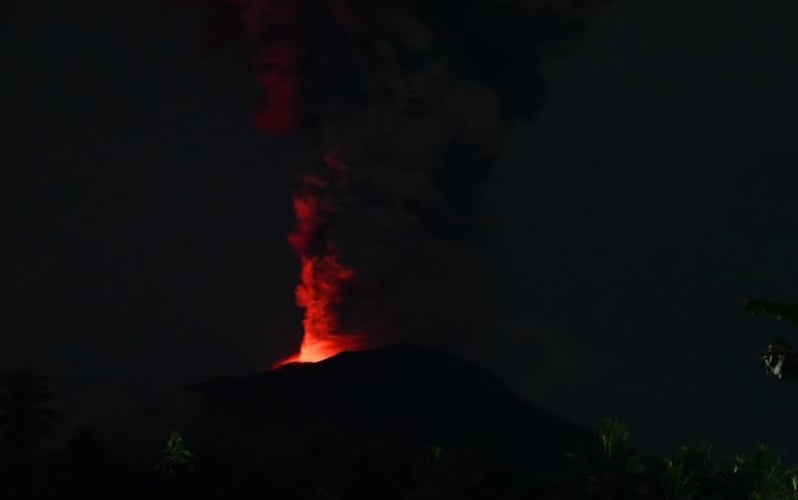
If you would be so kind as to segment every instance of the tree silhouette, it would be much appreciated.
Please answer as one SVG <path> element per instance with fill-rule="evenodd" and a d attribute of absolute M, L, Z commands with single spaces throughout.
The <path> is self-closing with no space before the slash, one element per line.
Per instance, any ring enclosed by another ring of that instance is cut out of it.
<path fill-rule="evenodd" d="M 108 482 L 107 454 L 104 442 L 100 435 L 88 427 L 83 426 L 77 429 L 74 435 L 70 438 L 61 454 L 57 469 L 56 480 L 60 498 L 65 500 L 103 497 L 104 489 Z"/>
<path fill-rule="evenodd" d="M 760 443 L 755 448 L 751 454 L 734 454 L 724 467 L 725 477 L 724 485 L 728 494 L 751 500 L 798 500 L 798 467 L 784 467 L 781 461 L 781 454 L 768 446 Z"/>
<path fill-rule="evenodd" d="M 580 476 L 587 478 L 586 489 L 589 497 L 613 500 L 624 498 L 638 498 L 641 492 L 637 490 L 638 480 L 646 470 L 646 465 L 643 456 L 634 450 L 631 444 L 628 428 L 623 422 L 608 418 L 603 420 L 598 427 L 596 433 L 597 443 L 591 448 L 582 453 L 569 453 L 568 457 L 580 472 Z"/>
<path fill-rule="evenodd" d="M 720 465 L 713 459 L 713 446 L 704 442 L 693 446 L 681 446 L 670 455 L 663 458 L 661 477 L 661 484 L 662 496 L 667 500 L 695 500 L 706 498 L 719 487 Z"/>
<path fill-rule="evenodd" d="M 55 424 L 61 421 L 61 415 L 48 406 L 53 399 L 45 378 L 31 369 L 19 369 L 4 377 L 0 394 L 0 444 L 17 458 L 32 458 L 39 450 L 43 438 L 52 432 Z"/>
<path fill-rule="evenodd" d="M 51 481 L 42 480 L 47 468 L 40 451 L 42 439 L 52 431 L 55 424 L 61 420 L 60 415 L 49 407 L 52 397 L 44 377 L 29 369 L 19 369 L 4 376 L 0 382 L 0 457 L 1 461 L 0 473 L 0 498 L 27 499 L 42 495 L 51 487 Z"/>
<path fill-rule="evenodd" d="M 184 441 L 181 433 L 173 430 L 168 437 L 167 442 L 162 451 L 162 455 L 160 460 L 156 466 L 156 470 L 170 477 L 173 477 L 181 473 L 195 471 L 195 458 L 193 453 L 185 447 Z"/>

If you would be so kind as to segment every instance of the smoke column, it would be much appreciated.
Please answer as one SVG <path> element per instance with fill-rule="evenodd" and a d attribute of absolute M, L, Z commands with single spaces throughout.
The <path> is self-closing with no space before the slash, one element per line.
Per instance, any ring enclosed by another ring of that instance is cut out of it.
<path fill-rule="evenodd" d="M 511 119 L 532 117 L 546 95 L 538 63 L 540 52 L 557 52 L 582 36 L 587 21 L 601 8 L 605 0 L 463 0 L 457 3 L 425 0 L 218 0 L 204 3 L 212 9 L 202 35 L 218 46 L 220 34 L 240 34 L 263 96 L 263 106 L 254 113 L 254 125 L 270 135 L 309 134 L 320 147 L 319 168 L 298 178 L 294 196 L 296 228 L 288 240 L 301 262 L 301 279 L 296 291 L 296 302 L 304 311 L 304 336 L 299 352 L 279 363 L 320 360 L 342 351 L 372 348 L 406 340 L 444 347 L 467 345 L 494 332 L 487 297 L 470 240 L 479 215 L 479 189 L 495 158 L 504 130 Z"/>

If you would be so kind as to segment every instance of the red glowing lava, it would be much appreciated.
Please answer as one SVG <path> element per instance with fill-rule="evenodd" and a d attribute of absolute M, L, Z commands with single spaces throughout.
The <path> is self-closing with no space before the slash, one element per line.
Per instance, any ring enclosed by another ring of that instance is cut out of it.
<path fill-rule="evenodd" d="M 294 195 L 294 209 L 297 221 L 295 230 L 287 240 L 301 259 L 301 280 L 296 290 L 296 302 L 304 311 L 303 329 L 304 334 L 299 352 L 277 363 L 275 368 L 294 362 L 317 362 L 348 350 L 357 350 L 362 342 L 361 337 L 350 332 L 342 332 L 336 307 L 341 302 L 343 292 L 356 276 L 356 272 L 341 263 L 334 246 L 324 235 L 325 225 L 334 212 L 334 207 L 324 195 L 329 186 L 329 182 L 323 175 L 306 175 L 301 179 Z M 345 165 L 329 153 L 324 159 L 329 172 L 342 182 L 346 171 Z"/>
<path fill-rule="evenodd" d="M 308 29 L 319 14 L 339 29 L 351 30 L 359 21 L 348 0 L 217 0 L 227 4 L 225 13 L 230 14 L 230 7 L 238 11 L 240 21 L 237 26 L 243 31 L 258 86 L 264 98 L 262 105 L 253 116 L 253 124 L 259 129 L 271 135 L 287 135 L 302 128 L 303 106 L 307 105 L 303 82 L 303 61 L 307 60 L 313 37 L 308 35 Z M 296 291 L 296 304 L 304 309 L 303 339 L 298 353 L 278 362 L 275 367 L 294 362 L 316 362 L 346 350 L 355 350 L 363 344 L 362 336 L 341 329 L 338 310 L 346 291 L 356 276 L 355 271 L 341 263 L 336 247 L 328 236 L 329 222 L 334 214 L 330 193 L 345 183 L 347 166 L 330 153 L 324 156 L 325 171 L 319 174 L 307 175 L 300 179 L 294 195 L 294 208 L 297 221 L 295 231 L 287 238 L 301 262 L 301 279 Z M 215 23 L 205 28 L 204 37 L 223 33 Z"/>

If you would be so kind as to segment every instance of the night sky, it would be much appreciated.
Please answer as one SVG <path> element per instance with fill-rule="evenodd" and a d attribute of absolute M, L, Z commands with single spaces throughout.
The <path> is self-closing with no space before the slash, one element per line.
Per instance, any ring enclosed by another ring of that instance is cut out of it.
<path fill-rule="evenodd" d="M 773 337 L 797 335 L 775 321 L 747 318 L 741 304 L 744 297 L 798 301 L 798 126 L 798 5 L 788 0 L 617 1 L 601 14 L 572 56 L 545 64 L 549 100 L 534 122 L 514 126 L 485 193 L 481 249 L 494 276 L 500 323 L 497 346 L 481 360 L 531 401 L 588 427 L 607 415 L 628 422 L 636 442 L 655 449 L 694 440 L 710 440 L 724 450 L 746 448 L 759 439 L 798 454 L 798 387 L 767 377 L 757 355 Z M 185 12 L 167 15 L 143 1 L 18 2 L 3 14 L 1 29 L 3 161 L 9 176 L 12 221 L 5 238 L 9 293 L 0 350 L 0 369 L 29 364 L 48 374 L 69 415 L 84 415 L 122 408 L 141 395 L 222 375 L 255 371 L 293 352 L 299 344 L 301 313 L 292 305 L 299 264 L 285 240 L 294 223 L 291 202 L 292 178 L 317 159 L 303 139 L 273 139 L 252 128 L 250 115 L 258 94 L 249 74 L 225 55 L 202 59 L 191 51 L 197 17 Z"/>

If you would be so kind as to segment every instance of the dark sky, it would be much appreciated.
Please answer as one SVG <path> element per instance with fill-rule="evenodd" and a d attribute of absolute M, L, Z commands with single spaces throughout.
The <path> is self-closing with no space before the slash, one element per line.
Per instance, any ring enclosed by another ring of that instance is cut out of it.
<path fill-rule="evenodd" d="M 485 245 L 495 267 L 505 348 L 489 362 L 521 395 L 590 427 L 605 415 L 628 421 L 638 442 L 654 448 L 703 438 L 737 450 L 760 440 L 798 451 L 798 387 L 766 377 L 756 355 L 772 337 L 790 330 L 772 321 L 746 318 L 740 304 L 745 296 L 798 301 L 798 146 L 795 140 L 798 111 L 798 5 L 788 0 L 625 1 L 610 6 L 572 57 L 546 65 L 550 99 L 535 123 L 515 127 L 486 192 L 486 212 L 495 223 L 496 245 Z M 3 75 L 4 163 L 10 170 L 14 222 L 7 237 L 11 293 L 0 353 L 0 368 L 27 363 L 46 371 L 75 414 L 112 390 L 121 402 L 128 394 L 257 369 L 290 353 L 299 341 L 300 313 L 291 306 L 299 265 L 284 240 L 292 226 L 291 177 L 315 161 L 301 140 L 273 140 L 251 128 L 249 118 L 257 93 L 250 77 L 222 57 L 204 60 L 191 55 L 193 18 L 185 14 L 168 16 L 140 1 L 79 2 L 18 3 L 0 27 Z"/>
<path fill-rule="evenodd" d="M 790 330 L 764 319 L 748 320 L 739 304 L 745 296 L 798 300 L 798 147 L 794 120 L 798 109 L 798 9 L 794 3 L 768 0 L 759 2 L 618 2 L 599 20 L 575 56 L 549 69 L 550 101 L 535 124 L 516 133 L 492 184 L 490 199 L 498 215 L 501 260 L 496 272 L 505 277 L 502 293 L 506 317 L 519 323 L 543 324 L 580 347 L 587 366 L 564 388 L 555 381 L 571 375 L 568 347 L 561 347 L 552 381 L 539 384 L 529 395 L 585 423 L 610 414 L 630 422 L 634 434 L 653 443 L 703 438 L 740 448 L 755 439 L 798 445 L 798 388 L 766 379 L 755 355 L 771 336 Z M 518 359 L 518 374 L 528 366 Z"/>

